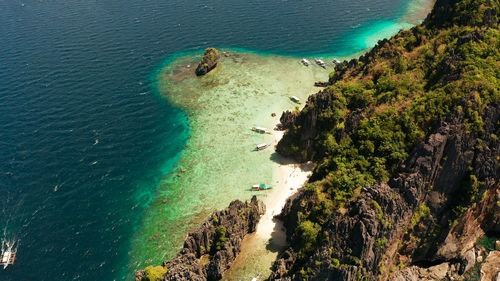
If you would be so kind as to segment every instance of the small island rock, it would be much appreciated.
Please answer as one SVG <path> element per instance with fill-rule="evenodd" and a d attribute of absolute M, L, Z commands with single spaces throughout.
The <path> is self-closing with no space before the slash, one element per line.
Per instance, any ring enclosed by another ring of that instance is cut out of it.
<path fill-rule="evenodd" d="M 207 48 L 204 52 L 201 60 L 195 71 L 196 76 L 200 76 L 204 75 L 216 67 L 220 59 L 220 54 L 218 50 L 214 48 Z"/>

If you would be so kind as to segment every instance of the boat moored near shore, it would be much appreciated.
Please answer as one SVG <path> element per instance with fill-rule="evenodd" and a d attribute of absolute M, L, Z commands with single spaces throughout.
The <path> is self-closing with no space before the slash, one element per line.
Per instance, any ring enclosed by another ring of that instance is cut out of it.
<path fill-rule="evenodd" d="M 255 132 L 257 132 L 263 134 L 268 134 L 272 133 L 267 129 L 262 127 L 252 127 L 252 129 L 251 130 Z"/>
<path fill-rule="evenodd" d="M 299 98 L 295 96 L 290 96 L 292 97 L 289 97 L 291 101 L 292 101 L 296 103 L 300 103 L 300 99 Z"/>
<path fill-rule="evenodd" d="M 257 184 L 252 186 L 252 190 L 255 191 L 268 190 L 273 188 L 272 186 L 268 186 L 265 184 Z"/>
<path fill-rule="evenodd" d="M 317 64 L 322 67 L 325 68 L 326 68 L 326 64 L 323 60 L 319 59 L 315 59 L 316 64 Z"/>
<path fill-rule="evenodd" d="M 263 143 L 265 144 L 260 144 L 255 147 L 255 150 L 258 151 L 262 150 L 270 146 L 270 144 L 267 144 Z"/>

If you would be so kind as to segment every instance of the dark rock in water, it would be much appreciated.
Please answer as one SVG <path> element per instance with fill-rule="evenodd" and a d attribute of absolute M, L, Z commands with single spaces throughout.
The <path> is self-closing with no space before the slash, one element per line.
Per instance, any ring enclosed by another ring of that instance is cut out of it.
<path fill-rule="evenodd" d="M 204 75 L 209 72 L 216 67 L 220 59 L 220 55 L 218 50 L 214 48 L 207 48 L 204 52 L 201 60 L 195 71 L 196 75 L 200 76 Z"/>
<path fill-rule="evenodd" d="M 262 201 L 253 196 L 250 202 L 242 202 L 238 200 L 231 202 L 228 208 L 213 213 L 208 221 L 198 228 L 190 232 L 187 236 L 184 243 L 184 247 L 177 256 L 169 261 L 164 261 L 162 266 L 168 270 L 163 276 L 163 280 L 191 280 L 195 281 L 208 280 L 220 280 L 224 272 L 229 269 L 231 265 L 236 258 L 241 249 L 241 242 L 246 234 L 254 232 L 262 214 L 265 212 L 265 206 Z M 149 281 L 145 270 L 136 271 L 136 281 Z"/>

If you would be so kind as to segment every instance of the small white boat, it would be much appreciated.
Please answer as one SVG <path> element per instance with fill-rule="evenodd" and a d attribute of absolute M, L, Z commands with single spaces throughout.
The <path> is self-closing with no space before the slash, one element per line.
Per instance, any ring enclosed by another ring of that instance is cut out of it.
<path fill-rule="evenodd" d="M 266 133 L 270 133 L 271 132 L 267 129 L 262 127 L 252 127 L 252 131 L 264 134 Z"/>
<path fill-rule="evenodd" d="M 300 103 L 300 99 L 299 98 L 295 96 L 290 96 L 292 97 L 289 97 L 291 101 L 292 101 L 296 103 Z"/>
<path fill-rule="evenodd" d="M 323 60 L 319 59 L 315 59 L 315 62 L 320 66 L 324 68 L 326 68 L 326 64 Z"/>
<path fill-rule="evenodd" d="M 310 65 L 310 61 L 304 58 L 301 60 L 301 63 L 306 66 L 309 66 Z"/>
<path fill-rule="evenodd" d="M 255 150 L 257 151 L 262 150 L 270 146 L 270 144 L 267 144 L 263 143 L 265 144 L 260 144 L 256 146 Z"/>
<path fill-rule="evenodd" d="M 2 246 L 1 259 L 0 266 L 3 266 L 3 269 L 6 269 L 8 265 L 13 265 L 16 257 L 17 251 L 14 247 L 15 242 L 12 243 L 12 244 L 5 241 L 2 241 Z"/>
<path fill-rule="evenodd" d="M 252 279 L 252 281 L 257 281 L 260 276 L 260 273 L 258 276 Z"/>

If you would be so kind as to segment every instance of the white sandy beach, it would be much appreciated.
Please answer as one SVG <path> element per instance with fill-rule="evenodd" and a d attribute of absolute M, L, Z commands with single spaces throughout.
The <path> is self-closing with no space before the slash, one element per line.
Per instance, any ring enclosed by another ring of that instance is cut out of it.
<path fill-rule="evenodd" d="M 256 232 L 246 236 L 242 243 L 241 252 L 233 264 L 231 268 L 224 276 L 223 280 L 235 280 L 236 276 L 241 277 L 241 272 L 253 272 L 252 267 L 256 264 L 255 260 L 259 260 L 259 263 L 268 262 L 270 267 L 280 251 L 286 248 L 287 244 L 285 230 L 281 221 L 274 218 L 274 216 L 280 213 L 286 203 L 287 199 L 297 192 L 307 181 L 312 172 L 312 162 L 300 164 L 291 159 L 276 154 L 274 173 L 275 173 L 274 190 L 272 194 L 265 198 L 266 206 L 266 212 L 261 218 L 257 226 Z M 273 131 L 273 148 L 283 136 L 284 131 Z M 265 278 L 268 272 L 262 272 L 262 278 Z M 254 276 L 248 276 L 247 278 L 256 277 Z"/>
<path fill-rule="evenodd" d="M 276 187 L 277 191 L 267 201 L 266 208 L 266 212 L 262 217 L 258 224 L 255 236 L 263 238 L 270 239 L 272 234 L 276 227 L 276 221 L 273 217 L 280 213 L 284 206 L 288 198 L 292 196 L 300 188 L 305 184 L 312 171 L 312 163 L 299 164 L 291 159 L 277 155 L 278 161 L 276 171 Z M 273 135 L 274 145 L 276 145 L 283 136 L 284 132 L 282 131 L 273 131 Z M 274 243 L 278 242 L 276 235 L 272 237 Z"/>

